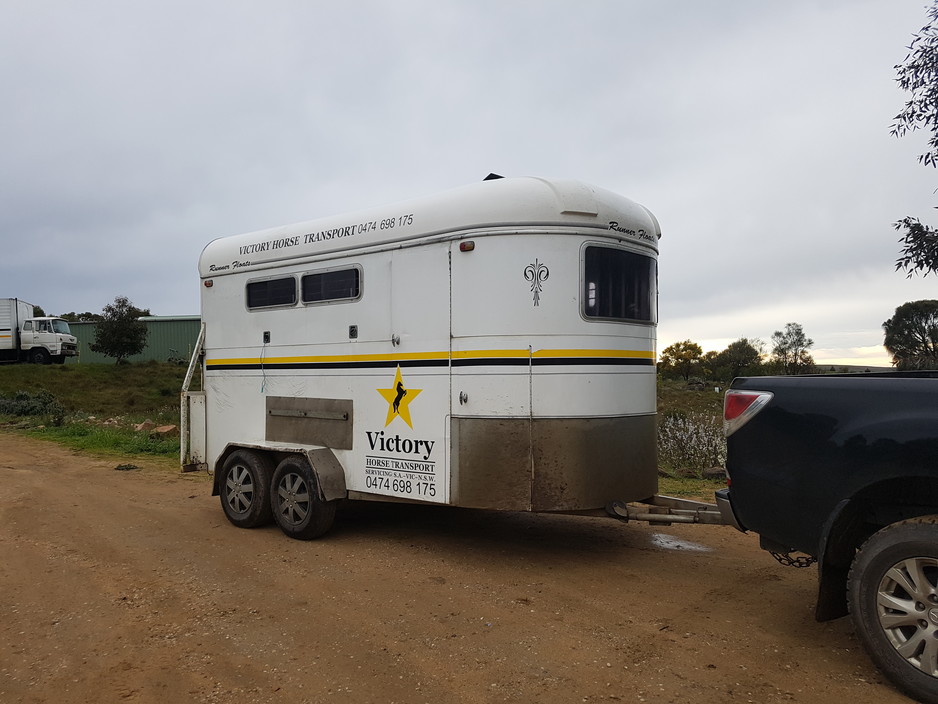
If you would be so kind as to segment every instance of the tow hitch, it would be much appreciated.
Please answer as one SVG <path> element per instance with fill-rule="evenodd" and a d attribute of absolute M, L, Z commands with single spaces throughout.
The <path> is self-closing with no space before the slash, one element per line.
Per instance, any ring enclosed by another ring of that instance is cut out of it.
<path fill-rule="evenodd" d="M 721 525 L 728 524 L 733 525 L 734 520 L 728 520 L 720 505 L 658 495 L 639 503 L 626 503 L 618 501 L 612 502 L 606 509 L 608 514 L 627 522 L 631 520 L 666 526 L 675 523 L 695 523 Z"/>

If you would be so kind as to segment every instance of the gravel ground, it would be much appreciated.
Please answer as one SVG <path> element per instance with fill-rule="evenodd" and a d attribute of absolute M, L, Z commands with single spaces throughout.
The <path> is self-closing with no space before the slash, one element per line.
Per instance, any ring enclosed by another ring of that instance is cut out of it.
<path fill-rule="evenodd" d="M 4 702 L 403 702 L 663 702 L 707 704 L 822 701 L 879 704 L 908 701 L 890 687 L 863 654 L 846 619 L 819 625 L 812 616 L 816 571 L 783 568 L 758 548 L 757 538 L 722 526 L 655 527 L 600 518 L 482 512 L 439 507 L 360 503 L 341 508 L 333 531 L 317 542 L 292 541 L 273 527 L 242 531 L 228 524 L 205 476 L 180 475 L 170 464 L 132 460 L 140 467 L 115 471 L 127 458 L 100 459 L 0 430 L 0 700 Z"/>

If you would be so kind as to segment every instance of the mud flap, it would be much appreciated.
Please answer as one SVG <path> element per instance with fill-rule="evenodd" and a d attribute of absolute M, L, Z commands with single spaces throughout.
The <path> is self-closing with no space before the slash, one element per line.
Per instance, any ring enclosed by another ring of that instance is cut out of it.
<path fill-rule="evenodd" d="M 344 470 L 332 450 L 328 448 L 307 450 L 306 455 L 310 465 L 317 478 L 323 501 L 330 501 L 347 498 L 347 490 Z"/>
<path fill-rule="evenodd" d="M 848 615 L 847 592 L 847 582 L 849 571 L 863 532 L 863 522 L 860 511 L 846 498 L 838 503 L 822 530 L 818 553 L 818 595 L 815 612 L 815 620 L 823 622 Z"/>

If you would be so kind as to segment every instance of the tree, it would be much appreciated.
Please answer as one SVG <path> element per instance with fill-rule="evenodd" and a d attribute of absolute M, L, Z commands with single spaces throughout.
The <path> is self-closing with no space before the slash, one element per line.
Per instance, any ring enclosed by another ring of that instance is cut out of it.
<path fill-rule="evenodd" d="M 813 346 L 814 342 L 805 336 L 802 326 L 797 323 L 787 323 L 784 331 L 775 331 L 772 336 L 773 349 L 772 354 L 773 361 L 778 364 L 784 374 L 795 375 L 808 373 L 814 369 L 814 360 L 808 352 L 809 348 Z"/>
<path fill-rule="evenodd" d="M 126 296 L 117 296 L 112 304 L 104 306 L 102 318 L 95 327 L 95 342 L 89 346 L 91 350 L 113 358 L 120 363 L 128 357 L 141 352 L 147 343 L 148 327 L 138 319 L 144 315 L 149 315 L 149 310 L 138 310 Z"/>
<path fill-rule="evenodd" d="M 80 313 L 70 312 L 69 313 L 65 313 L 59 316 L 68 322 L 76 322 L 99 321 L 103 319 L 103 315 L 89 312 Z"/>
<path fill-rule="evenodd" d="M 726 380 L 730 380 L 740 375 L 743 371 L 750 372 L 761 364 L 764 353 L 764 345 L 763 341 L 756 339 L 740 338 L 732 343 L 716 357 L 715 364 L 721 371 Z"/>
<path fill-rule="evenodd" d="M 708 379 L 717 379 L 719 376 L 719 365 L 718 363 L 719 353 L 715 351 L 711 350 L 704 353 L 700 359 L 699 364 L 699 368 L 701 375 Z"/>
<path fill-rule="evenodd" d="M 884 345 L 893 357 L 893 363 L 899 370 L 920 369 L 938 369 L 938 300 L 920 300 L 903 304 L 896 308 L 894 316 L 882 324 L 885 334 Z"/>
<path fill-rule="evenodd" d="M 700 345 L 689 340 L 674 343 L 662 351 L 659 362 L 659 370 L 666 375 L 672 373 L 680 376 L 686 381 L 690 379 L 691 374 L 699 367 L 703 352 Z"/>
<path fill-rule="evenodd" d="M 929 151 L 919 155 L 919 162 L 927 166 L 938 167 L 938 0 L 927 11 L 928 22 L 913 39 L 903 63 L 896 65 L 897 81 L 901 89 L 912 94 L 903 109 L 894 119 L 890 132 L 897 137 L 902 137 L 915 130 L 926 129 L 932 133 L 928 143 Z M 938 273 L 938 231 L 921 223 L 918 218 L 906 217 L 894 224 L 896 230 L 904 233 L 899 241 L 902 245 L 901 254 L 896 263 L 896 270 L 904 269 L 909 277 L 914 273 Z"/>

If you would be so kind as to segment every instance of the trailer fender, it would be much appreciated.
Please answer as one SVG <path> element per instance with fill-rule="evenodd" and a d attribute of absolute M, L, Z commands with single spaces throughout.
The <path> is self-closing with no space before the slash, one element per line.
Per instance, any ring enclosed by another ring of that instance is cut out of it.
<path fill-rule="evenodd" d="M 220 469 L 229 455 L 236 450 L 243 449 L 258 453 L 270 455 L 275 465 L 290 454 L 304 456 L 315 474 L 320 488 L 321 498 L 325 501 L 330 501 L 347 498 L 347 489 L 344 469 L 330 448 L 308 448 L 281 446 L 273 447 L 263 444 L 240 443 L 228 445 L 215 462 L 213 473 L 213 496 L 220 495 Z"/>
<path fill-rule="evenodd" d="M 317 478 L 323 500 L 330 501 L 347 498 L 347 489 L 344 469 L 330 448 L 321 448 L 306 451 L 306 456 L 311 467 Z"/>

